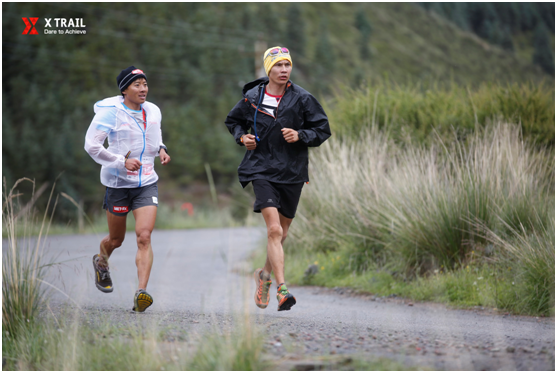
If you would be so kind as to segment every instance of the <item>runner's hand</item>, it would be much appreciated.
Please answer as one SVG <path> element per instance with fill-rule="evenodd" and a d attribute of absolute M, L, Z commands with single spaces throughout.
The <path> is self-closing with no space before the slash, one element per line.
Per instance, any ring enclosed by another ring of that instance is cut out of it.
<path fill-rule="evenodd" d="M 159 153 L 161 161 L 161 164 L 164 165 L 168 164 L 171 160 L 170 156 L 166 153 L 165 149 L 163 148 L 164 149 L 160 149 L 160 153 Z"/>
<path fill-rule="evenodd" d="M 287 128 L 283 128 L 281 129 L 284 139 L 289 143 L 294 143 L 298 141 L 299 139 L 299 135 L 297 131 L 293 129 Z"/>
<path fill-rule="evenodd" d="M 247 135 L 243 135 L 242 140 L 243 138 L 243 143 L 247 149 L 248 150 L 253 150 L 255 149 L 257 145 L 256 141 L 255 136 L 250 134 L 245 134 Z"/>
<path fill-rule="evenodd" d="M 138 171 L 142 165 L 142 164 L 139 160 L 129 158 L 131 159 L 127 159 L 125 163 L 125 168 L 130 171 Z"/>

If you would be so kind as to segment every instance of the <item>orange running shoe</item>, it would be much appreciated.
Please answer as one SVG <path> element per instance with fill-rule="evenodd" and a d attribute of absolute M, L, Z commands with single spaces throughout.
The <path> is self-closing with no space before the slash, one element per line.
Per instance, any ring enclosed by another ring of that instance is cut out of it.
<path fill-rule="evenodd" d="M 254 277 L 256 284 L 255 302 L 258 307 L 264 309 L 268 306 L 270 297 L 269 293 L 269 289 L 272 283 L 270 276 L 266 279 L 262 279 L 263 273 L 263 269 L 259 268 L 261 269 L 256 269 L 254 273 Z"/>
<path fill-rule="evenodd" d="M 292 306 L 296 304 L 296 300 L 294 296 L 289 292 L 285 284 L 280 284 L 280 286 L 278 289 L 277 295 L 278 305 L 278 311 L 290 310 Z"/>

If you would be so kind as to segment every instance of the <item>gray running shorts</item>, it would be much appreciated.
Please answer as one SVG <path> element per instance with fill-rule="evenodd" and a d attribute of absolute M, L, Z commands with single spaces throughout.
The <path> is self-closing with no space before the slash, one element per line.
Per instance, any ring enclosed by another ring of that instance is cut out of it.
<path fill-rule="evenodd" d="M 133 188 L 113 188 L 107 187 L 103 203 L 103 209 L 107 210 L 113 214 L 119 216 L 126 216 L 128 212 L 144 206 L 158 206 L 158 191 L 157 182 L 143 187 Z"/>

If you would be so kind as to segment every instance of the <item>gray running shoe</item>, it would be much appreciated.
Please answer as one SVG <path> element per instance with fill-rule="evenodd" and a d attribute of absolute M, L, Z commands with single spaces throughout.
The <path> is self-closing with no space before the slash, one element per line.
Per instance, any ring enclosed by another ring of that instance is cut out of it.
<path fill-rule="evenodd" d="M 97 253 L 93 257 L 93 264 L 95 272 L 95 283 L 97 288 L 102 292 L 109 293 L 113 291 L 113 284 L 110 276 L 109 269 L 108 265 L 105 266 L 99 263 L 100 257 Z"/>

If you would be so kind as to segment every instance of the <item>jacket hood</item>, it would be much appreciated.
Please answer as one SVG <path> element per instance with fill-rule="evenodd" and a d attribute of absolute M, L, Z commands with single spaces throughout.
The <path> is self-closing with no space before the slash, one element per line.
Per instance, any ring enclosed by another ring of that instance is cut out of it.
<path fill-rule="evenodd" d="M 256 100 L 259 93 L 258 87 L 262 84 L 268 85 L 269 81 L 269 77 L 262 77 L 255 80 L 244 85 L 242 93 L 243 93 L 244 97 L 248 98 L 252 102 Z M 293 85 L 290 79 L 287 84 L 287 88 Z"/>
<path fill-rule="evenodd" d="M 107 98 L 104 99 L 99 101 L 94 104 L 94 112 L 97 113 L 99 109 L 107 107 L 118 107 L 122 109 L 123 109 L 122 102 L 123 104 L 123 97 L 121 96 L 116 96 Z"/>
<path fill-rule="evenodd" d="M 255 80 L 244 85 L 242 93 L 244 94 L 242 95 L 246 95 L 247 92 L 253 88 L 258 86 L 263 83 L 263 84 L 267 84 L 269 82 L 269 78 L 267 77 L 263 77 Z"/>
<path fill-rule="evenodd" d="M 110 97 L 99 101 L 94 104 L 94 112 L 96 113 L 103 108 L 110 107 L 116 107 L 124 111 L 123 101 L 124 103 L 124 98 L 120 95 L 117 96 Z M 148 112 L 151 110 L 160 110 L 155 105 L 148 101 L 145 101 L 141 106 Z"/>

